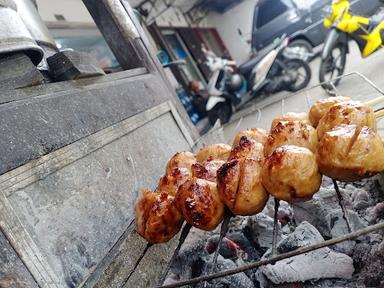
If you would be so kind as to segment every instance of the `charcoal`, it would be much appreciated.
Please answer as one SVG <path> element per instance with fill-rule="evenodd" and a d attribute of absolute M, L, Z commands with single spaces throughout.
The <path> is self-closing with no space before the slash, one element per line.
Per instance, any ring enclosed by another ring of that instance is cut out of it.
<path fill-rule="evenodd" d="M 335 238 L 349 233 L 345 220 L 342 213 L 341 209 L 333 209 L 327 216 L 326 220 L 331 232 L 331 237 Z M 361 219 L 357 213 L 351 210 L 347 210 L 348 219 L 351 225 L 351 229 L 354 231 L 365 228 L 367 226 Z M 351 256 L 356 240 L 348 240 L 350 241 L 345 241 L 332 246 L 332 249 L 339 252 L 345 253 Z"/>
<path fill-rule="evenodd" d="M 340 208 L 336 194 L 334 188 L 321 188 L 319 192 L 314 195 L 312 200 L 304 202 L 295 203 L 291 206 L 293 207 L 294 218 L 297 223 L 301 223 L 303 221 L 307 221 L 311 224 L 316 227 L 323 237 L 330 238 L 332 237 L 331 229 L 329 225 L 327 220 L 328 214 L 332 212 L 332 210 Z M 352 202 L 347 192 L 342 188 L 341 192 L 347 207 L 352 209 Z"/>
<path fill-rule="evenodd" d="M 251 238 L 252 236 L 252 241 L 260 247 L 267 248 L 271 247 L 272 240 L 273 236 L 273 225 L 274 219 L 264 213 L 260 213 L 256 215 L 249 217 L 247 223 L 250 233 Z M 281 238 L 281 228 L 279 223 L 279 229 L 278 240 L 282 239 Z"/>
<path fill-rule="evenodd" d="M 264 266 L 259 269 L 266 277 L 270 281 L 276 284 L 286 283 L 303 282 L 315 279 L 337 278 L 346 279 L 351 279 L 354 271 L 353 260 L 347 255 L 333 251 L 326 247 L 314 251 L 293 257 L 280 261 L 273 265 L 268 265 Z M 297 227 L 295 231 L 286 238 L 280 241 L 277 246 L 279 254 L 291 251 L 300 247 L 316 244 L 325 241 L 316 228 L 305 221 Z M 262 258 L 269 258 L 271 251 L 270 248 Z"/>
<path fill-rule="evenodd" d="M 223 240 L 219 251 L 220 255 L 227 259 L 235 260 L 239 258 L 245 261 L 254 261 L 260 258 L 261 254 L 254 248 L 250 242 L 245 236 L 244 234 L 236 233 L 229 233 Z M 219 239 L 219 235 L 215 235 L 208 239 L 206 248 L 208 253 L 211 254 L 216 250 L 217 244 Z"/>
<path fill-rule="evenodd" d="M 194 287 L 201 288 L 205 287 L 210 288 L 251 288 L 255 287 L 253 283 L 244 272 L 212 280 L 206 283 L 200 283 Z M 205 270 L 203 273 L 214 270 L 214 272 L 217 272 L 229 269 L 235 268 L 236 264 L 231 260 L 225 259 L 221 256 L 219 256 L 215 269 L 211 269 L 211 256 L 208 262 L 206 262 Z"/>

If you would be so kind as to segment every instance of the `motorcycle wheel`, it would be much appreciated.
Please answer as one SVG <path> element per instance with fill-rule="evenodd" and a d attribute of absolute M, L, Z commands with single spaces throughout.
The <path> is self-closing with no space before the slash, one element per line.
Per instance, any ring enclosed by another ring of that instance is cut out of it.
<path fill-rule="evenodd" d="M 345 46 L 338 45 L 334 47 L 326 58 L 321 60 L 319 75 L 319 79 L 320 83 L 322 83 L 322 87 L 327 90 L 332 90 L 332 85 L 337 86 L 341 79 L 334 79 L 344 74 L 346 63 L 347 52 Z M 331 83 L 324 83 L 322 82 L 329 82 Z"/>
<path fill-rule="evenodd" d="M 215 105 L 209 112 L 208 110 L 208 118 L 211 125 L 214 125 L 219 118 L 222 125 L 229 121 L 232 114 L 232 108 L 229 102 L 220 102 Z"/>
<path fill-rule="evenodd" d="M 288 91 L 295 92 L 304 88 L 307 87 L 311 79 L 311 69 L 307 62 L 304 61 L 300 59 L 292 59 L 287 61 L 286 61 L 285 65 L 289 71 L 286 72 L 291 73 L 296 73 L 296 78 L 294 82 L 287 88 Z"/>

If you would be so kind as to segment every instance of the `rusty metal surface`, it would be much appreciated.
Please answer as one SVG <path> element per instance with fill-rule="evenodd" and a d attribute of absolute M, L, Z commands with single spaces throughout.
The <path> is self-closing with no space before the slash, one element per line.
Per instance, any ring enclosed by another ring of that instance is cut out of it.
<path fill-rule="evenodd" d="M 78 285 L 85 280 L 108 252 L 127 227 L 134 217 L 133 210 L 138 197 L 141 193 L 140 187 L 152 187 L 158 177 L 162 175 L 164 164 L 169 157 L 177 151 L 188 150 L 189 146 L 170 113 L 167 113 L 124 136 L 88 154 L 50 174 L 37 181 L 30 184 L 21 184 L 19 188 L 8 194 L 7 199 L 14 210 L 21 224 L 34 241 L 41 255 L 47 262 L 59 281 L 55 285 L 73 287 Z M 57 169 L 47 162 L 38 174 Z M 91 142 L 84 141 L 84 145 L 96 145 Z M 19 254 L 23 255 L 25 251 L 18 249 Z M 17 240 L 12 245 L 18 248 Z M 135 253 L 139 252 L 132 247 Z M 159 267 L 158 272 L 163 268 Z M 75 150 L 83 145 L 79 145 Z"/>

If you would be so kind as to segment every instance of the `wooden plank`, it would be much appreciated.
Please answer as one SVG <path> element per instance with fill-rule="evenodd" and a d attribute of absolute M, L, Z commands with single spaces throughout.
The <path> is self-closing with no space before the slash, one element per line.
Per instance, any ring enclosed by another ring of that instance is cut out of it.
<path fill-rule="evenodd" d="M 0 177 L 0 225 L 41 287 L 69 286 L 77 286 L 97 271 L 101 264 L 107 267 L 109 263 L 102 263 L 108 253 L 119 240 L 133 218 L 133 206 L 140 194 L 139 187 L 152 187 L 163 172 L 165 163 L 170 156 L 177 151 L 191 149 L 189 145 L 170 112 L 172 108 L 167 102 L 99 132 L 14 170 Z"/>

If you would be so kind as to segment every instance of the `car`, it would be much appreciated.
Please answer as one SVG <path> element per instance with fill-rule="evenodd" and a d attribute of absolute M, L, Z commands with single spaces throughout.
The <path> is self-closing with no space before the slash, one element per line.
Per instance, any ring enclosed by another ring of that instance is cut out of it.
<path fill-rule="evenodd" d="M 323 43 L 328 31 L 323 24 L 323 8 L 331 4 L 332 0 L 259 0 L 256 5 L 254 11 L 252 34 L 252 51 L 260 51 L 271 44 L 275 39 L 280 37 L 285 34 L 290 37 L 290 47 L 300 47 L 305 49 L 305 52 L 312 53 L 313 48 Z M 360 15 L 372 15 L 383 3 L 379 0 L 356 0 L 351 2 L 351 9 Z"/>

